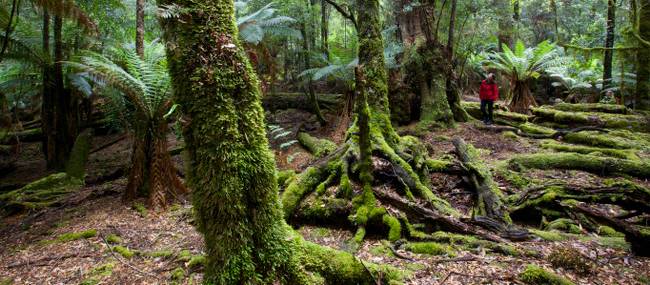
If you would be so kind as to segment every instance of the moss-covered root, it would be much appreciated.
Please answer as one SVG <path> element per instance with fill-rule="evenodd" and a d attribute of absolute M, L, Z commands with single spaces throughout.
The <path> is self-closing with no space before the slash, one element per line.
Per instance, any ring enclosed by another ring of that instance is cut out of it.
<path fill-rule="evenodd" d="M 505 224 L 512 224 L 511 220 L 509 216 L 507 208 L 503 202 L 504 195 L 493 180 L 491 172 L 489 168 L 480 158 L 480 154 L 472 145 L 468 144 L 461 138 L 454 138 L 453 143 L 456 149 L 457 154 L 464 167 L 468 172 L 468 177 L 472 186 L 476 192 L 475 215 L 489 217 Z"/>
<path fill-rule="evenodd" d="M 621 159 L 599 156 L 574 153 L 538 153 L 540 154 L 523 155 L 517 156 L 509 160 L 509 167 L 515 169 L 522 169 L 529 168 L 546 170 L 553 169 L 580 170 L 600 175 L 624 174 L 636 177 L 643 178 L 650 177 L 650 163 L 646 161 L 640 161 Z"/>
<path fill-rule="evenodd" d="M 351 254 L 346 252 L 339 251 L 296 238 L 299 260 L 306 270 L 321 277 L 322 283 L 327 284 L 380 284 L 400 284 L 411 272 L 400 270 L 391 266 L 379 265 L 361 261 Z"/>
<path fill-rule="evenodd" d="M 328 155 L 336 150 L 336 144 L 329 140 L 325 139 L 321 139 L 314 137 L 309 134 L 304 132 L 300 132 L 297 137 L 299 142 L 316 157 L 322 157 Z"/>
<path fill-rule="evenodd" d="M 573 104 L 567 103 L 560 103 L 549 107 L 556 110 L 571 112 L 597 112 L 619 114 L 627 114 L 628 110 L 625 106 L 621 105 L 610 104 L 590 103 Z"/>
<path fill-rule="evenodd" d="M 519 278 L 527 284 L 534 285 L 574 285 L 576 284 L 567 279 L 563 277 L 551 272 L 544 269 L 538 266 L 530 264 L 526 267 L 524 271 L 520 273 Z"/>
<path fill-rule="evenodd" d="M 530 121 L 531 117 L 527 115 L 518 113 L 499 110 L 499 106 L 495 106 L 496 109 L 494 113 L 495 120 L 501 120 L 505 122 L 520 123 L 524 123 Z M 478 120 L 482 120 L 482 114 L 480 108 L 480 103 L 476 102 L 462 102 L 461 106 L 466 110 L 469 115 Z"/>

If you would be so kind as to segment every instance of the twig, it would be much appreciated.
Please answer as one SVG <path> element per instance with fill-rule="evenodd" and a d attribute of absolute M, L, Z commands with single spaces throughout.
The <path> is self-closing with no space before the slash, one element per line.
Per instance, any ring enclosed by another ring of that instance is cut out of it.
<path fill-rule="evenodd" d="M 414 259 L 403 254 L 399 253 L 395 247 L 395 245 L 392 245 L 388 246 L 391 251 L 396 257 L 407 260 L 411 261 L 415 260 Z"/>
<path fill-rule="evenodd" d="M 143 271 L 139 269 L 127 262 L 123 260 L 114 253 L 113 249 L 108 243 L 104 236 L 101 237 L 106 246 L 108 247 L 110 252 L 112 256 L 118 260 L 121 263 L 140 274 L 155 278 L 159 280 L 161 280 L 162 279 L 158 276 L 154 274 L 147 272 Z"/>
<path fill-rule="evenodd" d="M 349 12 L 346 12 L 342 7 L 332 0 L 325 0 L 328 4 L 332 5 L 343 17 L 348 19 L 352 22 L 356 29 L 358 27 L 357 22 L 353 14 Z"/>

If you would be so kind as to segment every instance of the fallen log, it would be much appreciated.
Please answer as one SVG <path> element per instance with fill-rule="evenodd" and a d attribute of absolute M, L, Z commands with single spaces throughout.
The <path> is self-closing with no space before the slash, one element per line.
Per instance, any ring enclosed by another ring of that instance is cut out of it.
<path fill-rule="evenodd" d="M 304 147 L 316 157 L 322 157 L 327 155 L 331 153 L 337 149 L 337 147 L 335 143 L 327 139 L 321 139 L 314 137 L 309 134 L 304 132 L 299 132 L 297 138 L 301 145 Z"/>
<path fill-rule="evenodd" d="M 597 220 L 597 221 L 613 228 L 617 231 L 624 233 L 626 241 L 630 242 L 632 252 L 640 256 L 650 256 L 650 247 L 647 246 L 650 244 L 650 232 L 646 230 L 641 230 L 626 222 L 608 216 L 600 210 L 591 208 L 585 204 L 580 202 L 574 203 L 564 203 L 564 206 L 577 210 L 586 215 Z"/>
<path fill-rule="evenodd" d="M 378 199 L 399 209 L 416 219 L 425 220 L 441 227 L 449 231 L 458 233 L 475 235 L 487 240 L 497 242 L 506 242 L 506 239 L 499 236 L 488 231 L 484 230 L 477 226 L 462 221 L 451 216 L 441 214 L 416 203 L 411 201 L 409 201 L 398 195 L 385 190 L 380 187 L 373 187 L 373 191 Z"/>
<path fill-rule="evenodd" d="M 525 123 L 531 120 L 532 116 L 507 111 L 507 109 L 501 107 L 497 104 L 495 105 L 494 118 L 496 120 L 500 119 L 509 122 Z M 467 102 L 465 101 L 461 103 L 462 108 L 466 110 L 469 115 L 478 120 L 483 120 L 479 102 Z"/>
<path fill-rule="evenodd" d="M 265 95 L 262 99 L 264 109 L 270 111 L 290 109 L 296 109 L 313 112 L 313 104 L 310 103 L 308 96 L 302 93 L 271 93 Z M 316 94 L 317 99 L 320 107 L 331 111 L 338 110 L 343 103 L 343 95 L 339 94 Z"/>
<path fill-rule="evenodd" d="M 532 110 L 536 120 L 548 121 L 559 124 L 596 126 L 614 129 L 625 129 L 642 132 L 650 132 L 650 119 L 645 116 L 637 115 L 614 114 L 608 113 L 586 112 L 569 112 L 557 110 L 550 107 L 544 106 L 545 107 L 533 108 Z"/>
<path fill-rule="evenodd" d="M 510 169 L 519 170 L 528 168 L 546 170 L 551 169 L 580 170 L 603 176 L 608 176 L 618 174 L 623 174 L 641 178 L 646 178 L 650 177 L 650 162 L 646 161 L 639 161 L 599 156 L 574 153 L 537 153 L 539 154 L 520 155 L 510 159 L 508 163 Z"/>

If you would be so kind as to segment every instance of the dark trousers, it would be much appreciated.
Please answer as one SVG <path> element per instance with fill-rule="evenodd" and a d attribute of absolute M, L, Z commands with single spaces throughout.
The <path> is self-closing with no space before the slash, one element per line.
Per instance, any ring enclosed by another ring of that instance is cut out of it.
<path fill-rule="evenodd" d="M 494 101 L 488 100 L 481 100 L 481 110 L 483 117 L 483 122 L 488 123 L 488 122 L 492 123 L 493 121 L 493 109 Z"/>

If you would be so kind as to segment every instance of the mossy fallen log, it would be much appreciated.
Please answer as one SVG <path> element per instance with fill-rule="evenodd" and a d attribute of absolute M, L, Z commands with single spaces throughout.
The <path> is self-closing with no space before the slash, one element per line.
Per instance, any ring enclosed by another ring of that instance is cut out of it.
<path fill-rule="evenodd" d="M 84 185 L 85 166 L 89 152 L 91 135 L 89 131 L 85 131 L 77 137 L 75 144 L 72 149 L 70 158 L 66 165 L 66 172 L 53 174 L 33 182 L 19 189 L 8 192 L 0 195 L 0 210 L 6 214 L 11 214 L 26 210 L 34 210 L 57 205 L 63 201 L 68 194 L 76 192 L 81 189 Z"/>
<path fill-rule="evenodd" d="M 628 138 L 616 135 L 618 133 L 612 132 L 606 134 L 595 131 L 585 131 L 583 132 L 576 132 L 567 134 L 562 137 L 562 141 L 570 143 L 587 145 L 589 146 L 610 148 L 623 149 L 629 149 L 650 150 L 650 141 Z"/>
<path fill-rule="evenodd" d="M 296 109 L 313 112 L 313 104 L 310 103 L 308 96 L 302 93 L 270 93 L 265 95 L 262 99 L 263 106 L 265 110 L 270 111 L 290 109 Z M 343 95 L 339 94 L 316 94 L 319 106 L 324 109 L 331 110 L 338 110 L 343 102 Z"/>
<path fill-rule="evenodd" d="M 569 112 L 557 110 L 546 106 L 542 107 L 531 109 L 537 120 L 548 121 L 560 124 L 577 125 L 587 125 L 615 129 L 625 129 L 643 132 L 650 132 L 650 118 L 645 116 L 591 112 Z"/>
<path fill-rule="evenodd" d="M 617 158 L 633 160 L 639 160 L 639 158 L 633 150 L 628 150 L 605 148 L 594 147 L 578 145 L 564 144 L 551 140 L 546 140 L 541 143 L 541 148 L 551 149 L 560 152 L 570 152 L 584 154 L 597 155 L 605 155 Z"/>
<path fill-rule="evenodd" d="M 597 175 L 605 176 L 619 174 L 623 174 L 641 178 L 646 178 L 650 177 L 650 162 L 646 161 L 640 161 L 599 156 L 574 153 L 537 153 L 539 154 L 520 155 L 510 159 L 508 163 L 511 169 L 524 169 L 529 168 L 545 170 L 552 169 L 579 170 L 593 173 Z"/>
<path fill-rule="evenodd" d="M 15 132 L 0 132 L 0 144 L 14 144 L 18 142 L 39 142 L 42 138 L 42 129 L 38 128 L 31 129 Z"/>
<path fill-rule="evenodd" d="M 335 143 L 327 139 L 321 139 L 314 137 L 309 134 L 304 132 L 300 132 L 297 137 L 298 140 L 301 144 L 303 146 L 315 156 L 320 158 L 325 156 L 335 151 L 337 147 Z"/>
<path fill-rule="evenodd" d="M 561 111 L 572 112 L 596 112 L 618 114 L 628 114 L 629 110 L 625 106 L 612 104 L 590 103 L 573 104 L 567 103 L 560 103 L 552 106 L 550 108 Z"/>
<path fill-rule="evenodd" d="M 511 122 L 524 123 L 529 121 L 533 117 L 527 115 L 508 111 L 504 108 L 501 108 L 498 104 L 494 106 L 494 116 L 495 120 L 500 119 Z M 462 108 L 466 110 L 469 115 L 478 120 L 482 120 L 483 116 L 480 109 L 480 103 L 476 102 L 467 102 L 465 101 L 461 103 Z"/>

